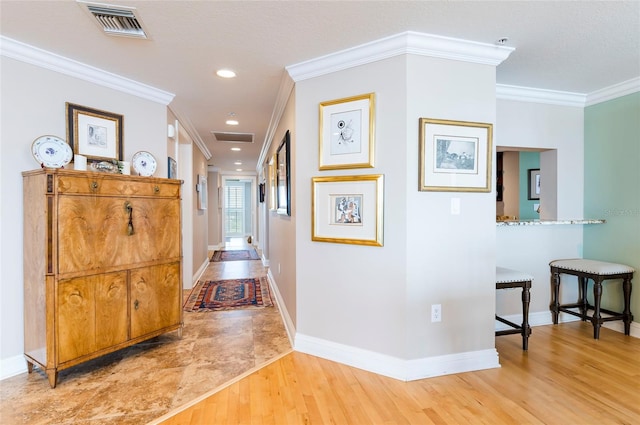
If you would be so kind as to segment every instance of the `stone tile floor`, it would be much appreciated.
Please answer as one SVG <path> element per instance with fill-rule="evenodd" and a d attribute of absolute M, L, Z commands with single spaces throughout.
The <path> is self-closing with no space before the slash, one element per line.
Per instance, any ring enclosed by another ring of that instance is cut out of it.
<path fill-rule="evenodd" d="M 153 420 L 220 386 L 238 376 L 261 365 L 291 349 L 277 305 L 270 308 L 200 313 L 184 313 L 183 339 L 179 339 L 175 331 L 60 372 L 57 387 L 51 390 L 45 373 L 36 367 L 31 375 L 26 373 L 0 381 L 0 424 L 85 424 L 90 425 L 113 424 L 142 424 Z M 264 276 L 268 272 L 259 260 L 210 263 L 200 280 L 227 279 Z"/>

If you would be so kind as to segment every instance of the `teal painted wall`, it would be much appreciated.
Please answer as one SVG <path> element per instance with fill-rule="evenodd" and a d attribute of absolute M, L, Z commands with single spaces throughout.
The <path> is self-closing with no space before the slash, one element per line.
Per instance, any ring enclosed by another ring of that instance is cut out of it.
<path fill-rule="evenodd" d="M 588 258 L 627 264 L 636 270 L 632 295 L 631 309 L 635 317 L 634 321 L 640 322 L 640 93 L 635 93 L 585 108 L 585 133 L 584 218 L 605 218 L 607 223 L 600 225 L 584 225 L 584 258 Z M 621 285 L 617 283 L 606 285 L 603 294 L 603 307 L 621 309 L 622 305 Z"/>
<path fill-rule="evenodd" d="M 539 204 L 540 200 L 528 200 L 528 169 L 540 169 L 540 156 L 539 152 L 532 152 L 524 151 L 519 153 L 519 219 L 523 220 L 534 219 L 539 219 L 539 214 L 534 209 L 534 204 Z"/>

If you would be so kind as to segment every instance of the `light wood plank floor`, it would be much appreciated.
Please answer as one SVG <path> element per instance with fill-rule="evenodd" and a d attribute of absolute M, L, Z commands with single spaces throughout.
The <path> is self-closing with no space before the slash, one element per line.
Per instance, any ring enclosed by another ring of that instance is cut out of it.
<path fill-rule="evenodd" d="M 165 425 L 226 424 L 549 424 L 595 425 L 616 424 L 640 424 L 640 340 L 603 328 L 600 340 L 593 340 L 591 323 L 573 322 L 564 324 L 535 327 L 529 342 L 529 352 L 522 352 L 520 335 L 499 336 L 495 342 L 500 355 L 501 368 L 439 377 L 409 382 L 403 382 L 300 353 L 290 353 L 170 417 L 166 416 L 157 421 Z"/>

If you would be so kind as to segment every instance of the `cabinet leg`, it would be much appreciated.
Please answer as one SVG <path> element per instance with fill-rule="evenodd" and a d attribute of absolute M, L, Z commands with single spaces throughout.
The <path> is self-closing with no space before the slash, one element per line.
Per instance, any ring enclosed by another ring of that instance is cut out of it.
<path fill-rule="evenodd" d="M 29 375 L 30 374 L 33 372 L 34 364 L 28 360 L 26 361 L 27 363 L 27 367 Z"/>
<path fill-rule="evenodd" d="M 47 370 L 47 374 L 50 386 L 52 389 L 56 387 L 58 375 L 58 373 L 57 369 L 52 369 L 54 370 Z"/>
<path fill-rule="evenodd" d="M 178 329 L 178 338 L 181 339 L 183 338 L 183 333 L 184 323 L 182 323 Z"/>

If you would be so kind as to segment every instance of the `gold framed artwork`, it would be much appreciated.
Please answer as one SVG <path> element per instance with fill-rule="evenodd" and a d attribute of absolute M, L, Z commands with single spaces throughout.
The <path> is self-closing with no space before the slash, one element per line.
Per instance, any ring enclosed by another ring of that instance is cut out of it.
<path fill-rule="evenodd" d="M 350 244 L 374 246 L 383 246 L 383 197 L 384 175 L 358 175 L 350 176 L 312 177 L 312 241 Z"/>
<path fill-rule="evenodd" d="M 370 168 L 374 166 L 375 102 L 374 92 L 361 95 L 323 102 L 319 106 L 319 170 L 362 168 Z"/>
<path fill-rule="evenodd" d="M 123 161 L 123 115 L 116 114 L 66 102 L 66 110 L 67 140 L 75 154 L 82 155 L 93 161 L 114 160 Z"/>
<path fill-rule="evenodd" d="M 422 118 L 419 121 L 419 191 L 428 191 L 491 192 L 491 185 L 492 131 L 493 127 L 491 123 L 483 123 Z"/>

